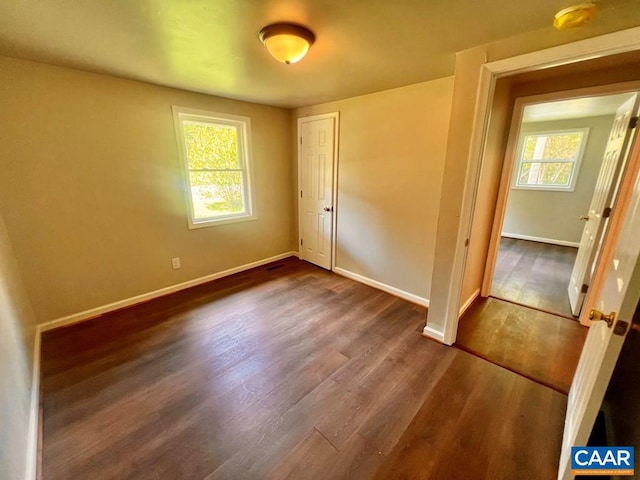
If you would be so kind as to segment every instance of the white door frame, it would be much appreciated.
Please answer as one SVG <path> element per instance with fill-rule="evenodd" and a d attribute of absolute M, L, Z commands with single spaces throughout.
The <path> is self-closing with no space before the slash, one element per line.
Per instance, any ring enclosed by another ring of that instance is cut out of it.
<path fill-rule="evenodd" d="M 444 320 L 442 343 L 452 345 L 455 341 L 457 332 L 463 280 L 467 254 L 466 241 L 470 234 L 474 207 L 480 175 L 480 168 L 483 156 L 494 93 L 497 80 L 504 77 L 565 65 L 616 54 L 640 50 L 640 26 L 584 40 L 530 53 L 485 64 L 481 67 L 478 94 L 472 126 L 472 132 L 463 193 L 460 221 Z"/>
<path fill-rule="evenodd" d="M 302 124 L 306 122 L 320 120 L 330 118 L 334 120 L 334 140 L 332 174 L 332 203 L 333 209 L 331 219 L 332 224 L 331 245 L 331 257 L 330 268 L 332 272 L 335 268 L 336 260 L 337 228 L 338 198 L 338 163 L 339 141 L 339 111 L 324 114 L 304 116 L 297 119 L 297 133 L 296 137 L 297 157 L 297 187 L 296 196 L 298 207 L 298 257 L 302 258 L 302 248 L 300 244 L 300 240 L 302 236 L 302 223 L 303 219 L 302 204 L 300 201 L 300 193 L 302 189 L 302 151 L 300 147 L 302 135 Z"/>

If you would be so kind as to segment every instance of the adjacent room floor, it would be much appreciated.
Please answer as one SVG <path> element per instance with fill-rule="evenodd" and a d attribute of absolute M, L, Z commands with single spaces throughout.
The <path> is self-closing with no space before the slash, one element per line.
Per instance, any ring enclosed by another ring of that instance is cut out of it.
<path fill-rule="evenodd" d="M 571 274 L 577 253 L 577 248 L 502 237 L 496 264 L 491 292 L 491 296 L 520 304 L 558 315 L 573 318 L 569 303 L 567 291 Z"/>
<path fill-rule="evenodd" d="M 498 254 L 490 298 L 479 298 L 460 320 L 456 346 L 471 353 L 564 393 L 569 391 L 588 329 L 581 326 L 571 314 L 567 290 L 577 251 L 576 248 L 502 237 Z"/>
<path fill-rule="evenodd" d="M 292 258 L 278 263 L 245 272 L 46 334 L 42 346 L 42 479 L 145 479 L 370 479 L 556 479 L 567 396 L 459 349 L 442 346 L 421 336 L 426 309 Z"/>
<path fill-rule="evenodd" d="M 487 360 L 566 394 L 570 388 L 588 330 L 577 321 L 546 313 L 538 310 L 489 297 L 477 299 L 472 306 L 460 320 L 455 346 Z"/>

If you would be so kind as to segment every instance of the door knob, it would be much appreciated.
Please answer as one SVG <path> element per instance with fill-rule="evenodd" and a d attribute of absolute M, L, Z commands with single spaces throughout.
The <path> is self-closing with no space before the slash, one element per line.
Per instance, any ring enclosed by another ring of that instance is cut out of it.
<path fill-rule="evenodd" d="M 327 212 L 329 212 L 333 210 L 333 208 L 331 207 L 324 207 L 323 210 Z"/>
<path fill-rule="evenodd" d="M 590 218 L 589 215 L 584 215 L 579 217 L 579 220 L 583 221 L 583 220 L 585 221 L 589 221 Z"/>
<path fill-rule="evenodd" d="M 589 319 L 592 321 L 602 321 L 606 322 L 609 328 L 612 327 L 614 321 L 616 316 L 616 312 L 612 312 L 607 315 L 604 314 L 600 311 L 596 309 L 592 309 L 590 312 Z"/>

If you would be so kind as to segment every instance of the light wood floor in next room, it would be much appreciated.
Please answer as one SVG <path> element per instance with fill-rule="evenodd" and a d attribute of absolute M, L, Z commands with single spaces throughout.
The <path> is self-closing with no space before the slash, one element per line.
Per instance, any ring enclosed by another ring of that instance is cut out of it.
<path fill-rule="evenodd" d="M 459 348 L 555 389 L 565 394 L 569 392 L 588 330 L 577 321 L 539 311 L 531 308 L 489 297 L 477 299 L 472 306 L 460 320 L 457 339 L 455 345 Z"/>
<path fill-rule="evenodd" d="M 586 336 L 587 330 L 571 314 L 567 293 L 567 289 L 577 250 L 575 248 L 502 237 L 497 260 L 491 297 L 478 299 L 460 320 L 456 343 L 457 347 L 564 393 L 569 391 Z"/>
<path fill-rule="evenodd" d="M 46 334 L 42 346 L 42 479 L 192 479 L 372 479 L 556 479 L 567 396 L 456 348 L 445 347 L 420 336 L 427 310 L 295 259 L 288 259 Z"/>
<path fill-rule="evenodd" d="M 577 253 L 577 248 L 542 243 L 502 237 L 497 260 L 491 292 L 491 296 L 520 304 L 558 315 L 573 318 L 569 303 L 567 291 L 571 274 Z"/>

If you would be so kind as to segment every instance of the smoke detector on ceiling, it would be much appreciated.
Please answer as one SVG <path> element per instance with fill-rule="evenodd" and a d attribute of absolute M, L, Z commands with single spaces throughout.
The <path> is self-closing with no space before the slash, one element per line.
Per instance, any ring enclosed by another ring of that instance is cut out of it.
<path fill-rule="evenodd" d="M 597 6 L 593 3 L 589 2 L 575 5 L 564 9 L 555 14 L 553 26 L 558 30 L 562 30 L 579 27 L 583 26 L 593 19 L 597 12 Z"/>

